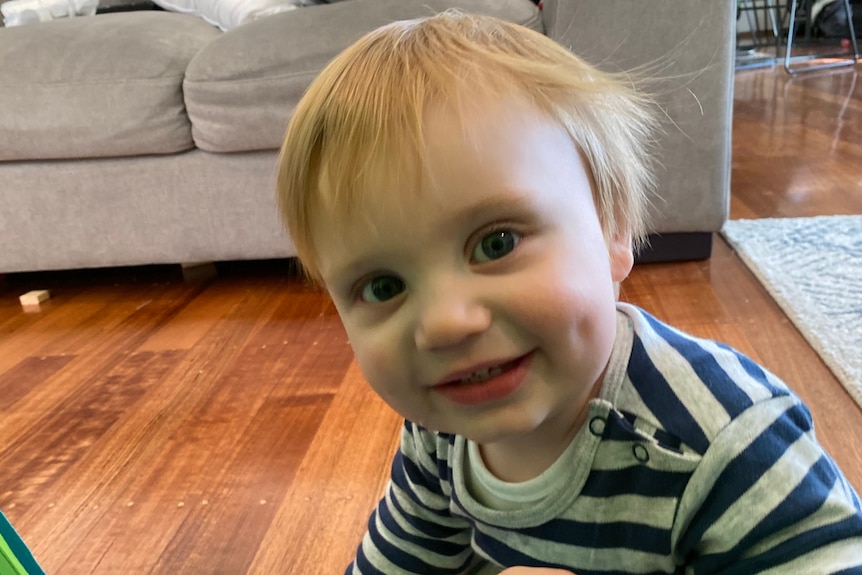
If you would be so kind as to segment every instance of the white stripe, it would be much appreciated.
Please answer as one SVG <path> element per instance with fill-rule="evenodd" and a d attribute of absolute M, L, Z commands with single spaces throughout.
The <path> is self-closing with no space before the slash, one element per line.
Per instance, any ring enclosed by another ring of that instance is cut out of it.
<path fill-rule="evenodd" d="M 652 330 L 646 319 L 638 318 L 636 322 L 636 331 L 644 342 L 643 346 L 653 364 L 666 380 L 679 400 L 694 419 L 709 439 L 713 437 L 730 422 L 730 417 L 722 405 L 715 397 L 706 385 L 702 383 L 699 377 L 690 364 L 688 359 L 677 351 L 665 340 Z M 702 385 L 691 385 L 699 381 Z M 677 388 L 684 385 L 684 389 Z"/>
<path fill-rule="evenodd" d="M 736 354 L 721 347 L 712 341 L 703 340 L 699 342 L 702 348 L 713 356 L 718 364 L 747 396 L 754 403 L 770 398 L 773 394 L 767 386 L 745 370 Z M 780 384 L 776 386 L 785 390 L 784 384 Z M 765 368 L 760 368 L 765 372 Z M 774 381 L 769 383 L 774 385 Z"/>
<path fill-rule="evenodd" d="M 613 497 L 597 497 L 580 496 L 576 502 L 575 508 L 566 513 L 565 519 L 598 524 L 604 523 L 623 522 L 639 524 L 661 529 L 670 529 L 675 515 L 677 499 L 670 497 L 649 497 L 637 495 L 621 495 Z"/>
<path fill-rule="evenodd" d="M 628 413 L 637 414 L 639 418 L 644 418 L 657 425 L 660 423 L 660 419 L 654 415 L 644 402 L 634 385 L 627 376 L 625 381 L 614 403 L 620 411 Z"/>

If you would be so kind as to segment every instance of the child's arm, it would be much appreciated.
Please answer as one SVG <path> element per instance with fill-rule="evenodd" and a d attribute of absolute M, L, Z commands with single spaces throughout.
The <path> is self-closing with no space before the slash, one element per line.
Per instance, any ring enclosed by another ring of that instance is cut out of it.
<path fill-rule="evenodd" d="M 675 547 L 693 573 L 715 574 L 724 573 L 862 573 L 862 509 L 858 496 L 816 440 L 808 409 L 793 395 L 785 395 L 755 404 L 730 423 L 711 445 L 680 502 Z"/>
<path fill-rule="evenodd" d="M 471 533 L 466 522 L 451 515 L 449 511 L 450 499 L 438 474 L 439 465 L 446 467 L 446 462 L 438 460 L 434 434 L 406 421 L 402 430 L 401 447 L 393 461 L 391 478 L 384 496 L 369 520 L 368 530 L 346 574 L 382 574 L 389 575 L 427 573 L 436 575 L 468 573 L 475 567 L 478 560 L 470 546 Z"/>

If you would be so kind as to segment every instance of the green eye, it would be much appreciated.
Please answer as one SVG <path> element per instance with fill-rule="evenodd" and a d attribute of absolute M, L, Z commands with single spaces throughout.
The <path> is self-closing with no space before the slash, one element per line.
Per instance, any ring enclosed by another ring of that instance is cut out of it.
<path fill-rule="evenodd" d="M 404 291 L 405 285 L 402 280 L 394 276 L 378 276 L 373 278 L 363 286 L 361 294 L 361 299 L 366 302 L 384 302 L 398 295 Z"/>
<path fill-rule="evenodd" d="M 475 261 L 481 263 L 499 259 L 509 254 L 516 246 L 520 240 L 520 236 L 513 232 L 506 230 L 497 230 L 483 237 L 474 249 L 472 256 Z"/>

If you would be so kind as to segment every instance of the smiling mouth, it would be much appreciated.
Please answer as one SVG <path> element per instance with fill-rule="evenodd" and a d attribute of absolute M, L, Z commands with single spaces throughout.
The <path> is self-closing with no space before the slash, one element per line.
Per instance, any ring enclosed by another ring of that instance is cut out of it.
<path fill-rule="evenodd" d="M 507 398 L 518 390 L 527 378 L 532 356 L 532 352 L 512 360 L 457 375 L 434 386 L 434 391 L 453 403 L 469 407 L 494 404 Z"/>

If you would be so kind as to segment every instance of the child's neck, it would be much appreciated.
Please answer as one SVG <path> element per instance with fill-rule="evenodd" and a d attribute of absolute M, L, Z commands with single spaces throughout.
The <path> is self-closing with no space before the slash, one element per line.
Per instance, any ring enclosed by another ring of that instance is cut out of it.
<path fill-rule="evenodd" d="M 570 444 L 584 424 L 588 415 L 590 401 L 600 395 L 602 377 L 582 400 L 569 412 L 569 417 L 563 414 L 550 420 L 543 426 L 528 434 L 505 439 L 497 442 L 479 445 L 480 452 L 486 468 L 498 479 L 511 483 L 520 483 L 537 477 L 553 465 Z"/>

